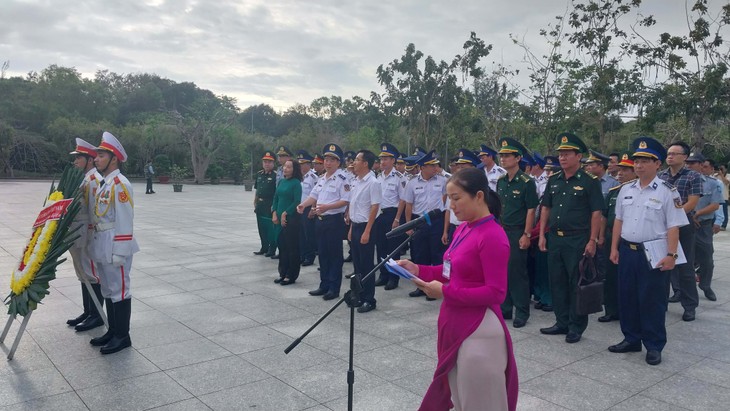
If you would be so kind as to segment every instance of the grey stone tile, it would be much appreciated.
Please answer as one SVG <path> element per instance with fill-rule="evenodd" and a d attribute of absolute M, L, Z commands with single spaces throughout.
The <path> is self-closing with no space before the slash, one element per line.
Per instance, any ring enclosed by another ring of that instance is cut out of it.
<path fill-rule="evenodd" d="M 692 410 L 726 409 L 730 401 L 730 391 L 723 387 L 705 382 L 694 378 L 682 375 L 675 375 L 660 383 L 644 391 L 642 394 L 653 399 L 663 401 Z"/>
<path fill-rule="evenodd" d="M 521 411 L 559 411 L 568 410 L 568 408 L 565 408 L 558 405 L 537 397 L 531 395 L 523 392 L 520 392 L 518 396 L 517 409 Z"/>
<path fill-rule="evenodd" d="M 76 390 L 83 389 L 123 379 L 159 372 L 161 370 L 133 349 L 127 349 L 113 355 L 100 355 L 81 361 L 59 364 L 58 369 L 71 386 Z"/>
<path fill-rule="evenodd" d="M 206 301 L 201 303 L 165 308 L 170 316 L 178 320 L 186 326 L 201 334 L 210 335 L 256 326 L 258 323 L 240 314 L 226 309 L 220 305 Z"/>
<path fill-rule="evenodd" d="M 515 360 L 517 365 L 518 377 L 520 383 L 526 382 L 533 379 L 544 375 L 553 370 L 554 368 L 539 362 L 516 355 L 515 356 Z"/>
<path fill-rule="evenodd" d="M 590 344 L 586 341 L 582 341 L 576 344 L 566 344 L 563 335 L 558 336 L 538 336 L 525 339 L 514 345 L 514 349 L 515 355 L 554 367 L 561 367 L 592 355 L 596 352 L 606 348 L 592 343 Z"/>
<path fill-rule="evenodd" d="M 202 297 L 188 293 L 180 293 L 176 294 L 170 294 L 158 296 L 151 298 L 143 298 L 137 297 L 144 303 L 154 308 L 163 310 L 179 306 L 183 306 L 187 305 L 200 303 L 206 301 Z"/>
<path fill-rule="evenodd" d="M 722 361 L 707 358 L 691 366 L 682 371 L 681 374 L 712 384 L 730 389 L 730 363 Z"/>
<path fill-rule="evenodd" d="M 284 350 L 289 344 L 280 345 L 242 354 L 240 356 L 257 367 L 274 376 L 280 376 L 317 364 L 321 364 L 330 362 L 336 358 L 325 352 L 312 347 L 304 343 L 298 346 L 288 354 L 284 354 Z"/>
<path fill-rule="evenodd" d="M 337 333 L 310 335 L 305 338 L 307 344 L 327 352 L 337 357 L 345 360 L 349 358 L 349 331 L 339 330 Z M 355 332 L 354 345 L 354 352 L 358 354 L 391 344 L 384 339 L 360 332 Z"/>
<path fill-rule="evenodd" d="M 321 403 L 337 399 L 348 393 L 347 379 L 348 363 L 342 360 L 337 360 L 316 365 L 300 370 L 284 374 L 279 377 L 282 381 L 311 398 Z M 355 379 L 354 388 L 355 396 L 370 388 L 386 384 L 386 381 L 358 367 L 354 367 Z"/>
<path fill-rule="evenodd" d="M 273 411 L 302 410 L 317 405 L 316 401 L 276 379 L 272 378 L 219 391 L 211 394 L 203 395 L 199 399 L 214 410 L 218 411 L 250 409 Z"/>
<path fill-rule="evenodd" d="M 269 375 L 237 356 L 231 356 L 168 370 L 167 374 L 194 395 L 198 396 L 270 378 Z"/>
<path fill-rule="evenodd" d="M 430 369 L 413 374 L 393 381 L 391 383 L 408 390 L 417 396 L 422 397 L 424 396 L 433 379 L 435 369 Z"/>
<path fill-rule="evenodd" d="M 266 297 L 261 295 L 253 294 L 235 298 L 227 299 L 225 307 L 241 314 L 263 324 L 267 324 L 279 321 L 309 316 L 310 313 L 281 302 Z"/>
<path fill-rule="evenodd" d="M 226 285 L 221 287 L 215 288 L 205 289 L 192 291 L 192 293 L 210 301 L 217 303 L 219 302 L 224 306 L 223 300 L 225 299 L 232 298 L 244 295 L 252 294 L 252 292 L 239 286 Z"/>
<path fill-rule="evenodd" d="M 432 358 L 437 359 L 437 333 L 432 333 L 423 336 L 417 337 L 407 341 L 400 343 L 400 345 L 411 350 Z"/>
<path fill-rule="evenodd" d="M 240 330 L 217 334 L 208 338 L 212 341 L 231 352 L 236 354 L 240 354 L 274 346 L 279 346 L 285 343 L 290 343 L 291 339 L 284 335 L 266 326 L 258 326 Z"/>
<path fill-rule="evenodd" d="M 672 411 L 680 411 L 687 410 L 687 408 L 683 408 L 669 403 L 646 397 L 642 395 L 636 395 L 610 408 L 611 411 L 632 411 L 636 410 L 649 411 L 663 411 L 667 410 Z"/>
<path fill-rule="evenodd" d="M 154 408 L 150 409 L 150 411 L 209 411 L 212 409 L 206 405 L 196 398 L 185 400 Z"/>
<path fill-rule="evenodd" d="M 131 328 L 130 333 L 133 345 L 137 349 L 144 349 L 150 347 L 158 346 L 188 340 L 200 338 L 200 335 L 179 322 L 168 322 L 147 327 Z"/>
<path fill-rule="evenodd" d="M 402 347 L 396 344 L 383 347 L 355 355 L 355 365 L 386 379 L 393 380 L 405 377 L 421 371 L 430 370 L 434 370 L 436 365 L 436 360 L 418 353 Z"/>
<path fill-rule="evenodd" d="M 374 387 L 368 387 L 359 395 L 354 396 L 353 404 L 353 408 L 362 411 L 398 411 L 416 409 L 423 399 L 407 390 L 394 385 L 386 384 L 386 385 Z M 339 399 L 324 404 L 328 407 L 334 410 L 347 410 L 347 395 Z"/>
<path fill-rule="evenodd" d="M 367 314 L 378 314 L 362 318 L 366 316 L 358 316 L 355 322 L 357 330 L 374 335 L 392 342 L 403 342 L 421 336 L 430 334 L 433 335 L 433 331 L 428 327 L 413 322 L 405 318 L 394 318 L 381 313 L 371 312 Z"/>
<path fill-rule="evenodd" d="M 581 410 L 604 410 L 630 397 L 632 393 L 565 371 L 558 370 L 548 373 L 542 378 L 533 379 L 520 386 L 521 391 L 534 396 L 565 407 L 570 409 Z"/>
<path fill-rule="evenodd" d="M 178 402 L 192 397 L 192 395 L 164 373 L 160 372 L 147 375 L 114 382 L 107 384 L 77 391 L 78 394 L 90 410 L 126 411 L 133 410 L 143 410 Z"/>
<path fill-rule="evenodd" d="M 190 340 L 141 349 L 140 353 L 161 369 L 166 370 L 173 368 L 197 363 L 227 356 L 231 353 L 205 338 L 199 338 Z"/>
<path fill-rule="evenodd" d="M 46 368 L 15 374 L 6 374 L 0 375 L 0 405 L 8 405 L 27 401 L 63 393 L 70 392 L 72 388 L 55 368 Z"/>
<path fill-rule="evenodd" d="M 620 356 L 628 354 L 618 354 L 608 352 L 597 354 L 565 366 L 564 370 L 634 393 L 640 392 L 669 377 L 672 373 L 661 368 L 648 365 L 645 361 L 640 362 L 623 360 Z M 640 357 L 643 361 L 646 353 L 634 353 L 633 357 Z M 600 374 L 595 372 L 601 370 Z"/>
<path fill-rule="evenodd" d="M 70 411 L 88 411 L 88 409 L 75 392 L 69 392 L 61 394 L 48 396 L 24 402 L 6 406 L 0 408 L 1 411 L 55 411 L 59 410 Z"/>
<path fill-rule="evenodd" d="M 155 278 L 170 283 L 180 286 L 184 283 L 191 281 L 195 281 L 208 279 L 210 278 L 201 273 L 178 266 L 174 266 L 175 270 L 166 270 L 162 272 L 160 269 L 154 270 Z"/>

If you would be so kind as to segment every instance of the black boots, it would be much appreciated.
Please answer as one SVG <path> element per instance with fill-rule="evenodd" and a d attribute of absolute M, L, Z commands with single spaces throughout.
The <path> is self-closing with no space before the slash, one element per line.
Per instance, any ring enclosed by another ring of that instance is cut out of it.
<path fill-rule="evenodd" d="M 103 325 L 105 324 L 93 301 L 89 295 L 89 307 L 90 311 L 88 316 L 81 322 L 75 326 L 75 331 L 80 332 L 87 331 Z M 97 299 L 103 307 L 104 300 L 101 294 L 101 286 L 98 284 L 91 284 L 91 286 Z"/>
<path fill-rule="evenodd" d="M 131 312 L 131 299 L 127 299 L 113 304 L 113 323 L 110 319 L 110 323 L 115 324 L 109 329 L 114 331 L 113 332 L 109 341 L 99 350 L 103 354 L 108 354 L 115 353 L 123 349 L 131 346 L 131 340 L 129 335 L 129 331 Z"/>
<path fill-rule="evenodd" d="M 112 338 L 114 334 L 114 305 L 110 299 L 105 299 L 106 305 L 107 318 L 109 323 L 109 328 L 105 334 L 99 337 L 92 338 L 89 343 L 93 346 L 103 346 L 107 344 Z"/>
<path fill-rule="evenodd" d="M 90 298 L 88 291 L 84 283 L 82 281 L 81 285 L 82 295 L 83 313 L 76 318 L 67 320 L 66 324 L 71 326 L 75 326 L 79 324 L 85 320 L 89 316 L 90 312 L 90 305 L 94 305 Z"/>

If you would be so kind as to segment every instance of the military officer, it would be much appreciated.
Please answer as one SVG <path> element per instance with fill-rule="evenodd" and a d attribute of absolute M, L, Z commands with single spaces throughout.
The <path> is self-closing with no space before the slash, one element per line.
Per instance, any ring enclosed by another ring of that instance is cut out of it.
<path fill-rule="evenodd" d="M 540 154 L 535 152 L 533 155 L 533 159 L 535 160 L 535 164 L 531 170 L 531 174 L 535 179 L 538 197 L 541 198 L 544 192 L 545 187 L 547 184 L 548 174 L 545 168 L 546 163 L 544 158 Z"/>
<path fill-rule="evenodd" d="M 607 173 L 607 169 L 610 159 L 609 157 L 594 150 L 590 150 L 590 155 L 586 162 L 586 171 L 599 178 L 601 185 L 602 192 L 605 197 L 610 189 L 619 185 L 617 180 Z"/>
<path fill-rule="evenodd" d="M 387 238 L 385 234 L 400 225 L 405 219 L 403 213 L 405 206 L 403 199 L 404 192 L 407 181 L 406 177 L 394 168 L 399 153 L 396 147 L 389 143 L 382 143 L 379 156 L 381 164 L 382 172 L 377 178 L 380 184 L 382 201 L 380 205 L 380 213 L 375 222 L 376 227 L 375 234 L 377 254 L 378 261 L 386 258 L 399 245 L 405 240 L 405 236 Z M 386 268 L 382 266 L 375 286 L 385 286 L 385 290 L 391 290 L 398 287 L 399 277 L 388 272 Z M 396 260 L 400 259 L 400 252 L 392 257 Z"/>
<path fill-rule="evenodd" d="M 96 147 L 80 138 L 76 138 L 76 149 L 69 154 L 74 155 L 74 166 L 86 173 L 81 184 L 80 193 L 82 197 L 82 204 L 72 226 L 80 236 L 69 249 L 77 277 L 81 283 L 83 313 L 77 317 L 66 322 L 68 325 L 75 326 L 76 331 L 85 331 L 95 328 L 104 324 L 102 317 L 97 308 L 97 302 L 101 308 L 104 302 L 95 265 L 88 252 L 88 244 L 93 235 L 93 226 L 91 218 L 95 209 L 95 198 L 101 178 L 94 165 L 94 160 L 97 155 Z"/>
<path fill-rule="evenodd" d="M 112 354 L 132 345 L 129 333 L 131 311 L 130 273 L 134 254 L 140 249 L 133 234 L 134 202 L 132 186 L 126 177 L 122 175 L 119 169 L 120 164 L 127 160 L 127 154 L 118 139 L 109 132 L 103 132 L 101 144 L 97 147 L 96 168 L 104 178 L 96 195 L 96 203 L 93 217 L 94 233 L 89 249 L 91 258 L 95 261 L 100 280 L 102 294 L 106 300 L 109 329 L 103 336 L 91 339 L 90 343 L 95 346 L 101 346 L 100 353 L 105 354 Z"/>
<path fill-rule="evenodd" d="M 621 188 L 626 184 L 633 182 L 636 178 L 634 171 L 634 164 L 629 153 L 624 153 L 621 158 L 620 162 L 616 165 L 618 168 L 618 176 L 619 185 L 610 189 L 606 197 L 606 207 L 604 210 L 604 217 L 606 221 L 605 232 L 605 239 L 604 243 L 609 249 L 609 255 L 612 242 L 612 231 L 614 226 L 616 202 Z M 609 260 L 605 262 L 604 301 L 605 315 L 598 318 L 598 322 L 607 322 L 619 320 L 618 295 L 618 266 Z"/>
<path fill-rule="evenodd" d="M 679 194 L 673 186 L 657 177 L 657 173 L 666 155 L 666 149 L 657 141 L 648 137 L 639 137 L 632 143 L 634 166 L 638 179 L 623 186 L 617 197 L 610 258 L 614 264 L 618 264 L 619 304 L 621 330 L 624 336 L 623 341 L 608 348 L 613 353 L 640 352 L 642 341 L 647 350 L 645 361 L 652 366 L 661 363 L 661 353 L 667 341 L 665 323 L 669 282 L 669 271 L 673 269 L 678 255 L 679 227 L 689 223 L 683 210 Z M 667 254 L 651 267 L 644 251 L 644 242 L 659 239 L 666 241 Z"/>
<path fill-rule="evenodd" d="M 556 324 L 550 327 L 540 329 L 541 333 L 551 335 L 566 334 L 565 341 L 569 343 L 579 342 L 587 325 L 588 316 L 576 314 L 576 292 L 579 274 L 578 265 L 582 255 L 591 257 L 595 255 L 604 204 L 599 181 L 596 177 L 582 170 L 580 160 L 588 148 L 575 134 L 563 133 L 558 136 L 559 162 L 563 170 L 550 177 L 542 202 L 539 244 L 540 250 L 548 252 L 548 266 Z M 548 240 L 551 248 L 547 249 Z M 550 231 L 545 231 L 549 225 Z"/>
<path fill-rule="evenodd" d="M 462 222 L 456 218 L 455 214 L 450 211 L 450 200 L 447 195 L 445 202 L 445 207 L 444 230 L 442 237 L 442 242 L 446 247 L 451 241 L 454 233 L 456 229 Z M 476 167 L 479 161 L 473 152 L 467 149 L 463 148 L 458 151 L 457 155 L 454 159 L 451 169 L 452 174 L 464 168 L 469 168 Z"/>
<path fill-rule="evenodd" d="M 497 152 L 486 145 L 481 145 L 480 148 L 478 157 L 482 164 L 489 183 L 489 187 L 494 191 L 496 191 L 496 187 L 497 181 L 502 175 L 506 174 L 506 170 L 498 165 L 496 163 Z"/>
<path fill-rule="evenodd" d="M 301 229 L 300 244 L 301 242 L 301 266 L 311 266 L 316 256 L 315 221 L 316 216 L 310 207 L 305 208 L 303 215 L 303 223 Z M 315 172 L 311 167 L 313 158 L 306 150 L 299 150 L 297 156 L 303 177 L 302 182 L 302 196 L 300 202 L 304 202 L 309 196 L 312 190 L 317 183 L 319 178 Z"/>
<path fill-rule="evenodd" d="M 436 165 L 439 161 L 434 150 L 418 158 L 416 162 L 421 168 L 420 174 L 407 183 L 404 195 L 405 207 L 405 218 L 407 223 L 433 210 L 441 210 L 437 217 L 432 219 L 430 225 L 419 230 L 413 234 L 411 246 L 411 258 L 416 264 L 435 265 L 441 264 L 445 247 L 441 240 L 442 239 L 444 222 L 443 221 L 445 207 L 446 187 L 447 179 L 438 173 L 438 169 Z M 426 295 L 419 288 L 409 293 L 412 298 Z M 427 300 L 434 300 L 430 296 Z"/>
<path fill-rule="evenodd" d="M 320 178 L 307 199 L 297 206 L 297 212 L 302 214 L 307 207 L 313 206 L 317 219 L 315 227 L 320 267 L 320 283 L 318 288 L 309 292 L 312 296 L 321 296 L 325 300 L 329 300 L 339 297 L 342 279 L 343 255 L 343 243 L 342 234 L 345 229 L 344 213 L 350 201 L 351 185 L 340 165 L 344 157 L 342 150 L 338 145 L 331 143 L 324 146 L 323 151 L 325 174 Z"/>
<path fill-rule="evenodd" d="M 347 237 L 351 242 L 352 248 L 354 272 L 360 277 L 362 286 L 360 297 L 362 305 L 356 309 L 360 313 L 365 313 L 376 309 L 375 288 L 375 273 L 363 280 L 366 275 L 372 271 L 374 267 L 375 237 L 377 233 L 374 227 L 376 218 L 379 211 L 382 198 L 382 193 L 380 183 L 372 170 L 376 157 L 374 153 L 368 150 L 361 150 L 356 153 L 356 157 L 353 163 L 353 170 L 356 176 L 354 181 L 348 209 L 350 224 L 350 230 Z"/>
<path fill-rule="evenodd" d="M 396 164 L 395 166 L 396 170 L 405 176 L 406 176 L 406 166 L 403 153 L 399 152 L 398 156 L 396 160 Z"/>
<path fill-rule="evenodd" d="M 254 187 L 256 190 L 254 200 L 254 211 L 257 217 L 257 225 L 261 243 L 261 249 L 253 253 L 257 255 L 264 255 L 270 257 L 275 255 L 276 247 L 276 243 L 274 238 L 272 216 L 272 207 L 273 199 L 276 188 L 276 175 L 274 172 L 274 163 L 275 159 L 272 151 L 266 151 L 262 158 L 262 169 L 258 173 Z"/>
<path fill-rule="evenodd" d="M 501 307 L 504 318 L 511 319 L 514 306 L 515 314 L 513 324 L 515 328 L 524 327 L 529 317 L 530 294 L 529 281 L 526 264 L 532 229 L 535 221 L 535 210 L 538 205 L 537 191 L 535 181 L 519 169 L 519 163 L 527 149 L 521 143 L 511 138 L 502 138 L 499 140 L 500 148 L 499 152 L 500 162 L 508 172 L 498 179 L 496 191 L 502 202 L 502 216 L 501 221 L 510 243 L 510 256 L 508 266 L 508 288 L 505 300 Z"/>
<path fill-rule="evenodd" d="M 292 158 L 292 153 L 288 147 L 282 145 L 278 147 L 277 152 L 277 160 L 279 165 L 276 171 L 276 185 L 283 179 L 283 165 Z"/>
<path fill-rule="evenodd" d="M 319 153 L 315 153 L 313 157 L 313 161 L 312 162 L 315 173 L 319 176 L 323 175 L 325 170 L 324 169 L 324 163 L 323 159 L 320 155 Z"/>

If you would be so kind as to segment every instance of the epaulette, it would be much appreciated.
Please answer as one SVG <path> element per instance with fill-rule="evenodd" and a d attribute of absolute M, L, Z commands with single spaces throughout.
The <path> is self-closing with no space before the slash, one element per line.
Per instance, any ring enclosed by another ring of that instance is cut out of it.
<path fill-rule="evenodd" d="M 259 169 L 258 174 L 264 174 L 264 170 L 260 170 Z"/>
<path fill-rule="evenodd" d="M 497 180 L 499 180 L 507 176 L 507 174 L 503 174 L 499 176 Z"/>
<path fill-rule="evenodd" d="M 666 181 L 662 180 L 662 183 L 671 190 L 673 191 L 677 191 L 677 188 L 673 185 L 670 183 Z"/>
<path fill-rule="evenodd" d="M 121 181 L 118 176 L 115 176 L 114 179 L 114 183 L 117 184 L 122 184 Z"/>
<path fill-rule="evenodd" d="M 91 174 L 90 176 L 90 180 L 92 181 L 96 180 L 96 178 L 95 174 Z"/>
<path fill-rule="evenodd" d="M 584 171 L 585 173 L 586 174 L 592 178 L 594 179 L 598 179 L 598 177 L 597 176 L 586 171 Z"/>
<path fill-rule="evenodd" d="M 561 170 L 553 174 L 548 177 L 548 180 L 555 178 L 561 175 L 562 175 L 563 171 Z"/>
<path fill-rule="evenodd" d="M 338 175 L 341 179 L 345 180 L 348 178 L 343 174 L 338 174 Z"/>
<path fill-rule="evenodd" d="M 525 174 L 522 174 L 521 177 L 524 182 L 528 182 L 532 179 L 530 177 Z"/>
<path fill-rule="evenodd" d="M 632 183 L 637 180 L 635 178 L 624 183 L 618 185 L 609 189 L 609 192 L 619 189 L 625 185 L 630 184 L 628 183 Z"/>
<path fill-rule="evenodd" d="M 400 178 L 404 177 L 403 173 L 402 173 L 397 170 L 393 170 L 395 175 Z"/>

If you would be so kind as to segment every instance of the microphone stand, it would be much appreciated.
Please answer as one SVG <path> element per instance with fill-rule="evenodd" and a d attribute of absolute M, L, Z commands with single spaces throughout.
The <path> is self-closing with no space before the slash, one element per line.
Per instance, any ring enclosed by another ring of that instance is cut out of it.
<path fill-rule="evenodd" d="M 405 246 L 418 229 L 425 226 L 415 227 L 413 234 L 406 234 L 407 238 L 399 245 L 384 259 L 375 266 L 368 274 L 363 277 L 356 273 L 348 277 L 350 280 L 350 290 L 324 314 L 307 330 L 284 350 L 285 354 L 289 353 L 300 344 L 307 335 L 312 331 L 344 302 L 350 307 L 349 338 L 349 361 L 347 374 L 348 394 L 348 411 L 353 411 L 354 370 L 354 330 L 355 308 L 361 306 L 360 295 L 362 288 L 362 282 L 374 275 L 380 267 L 388 261 Z"/>

